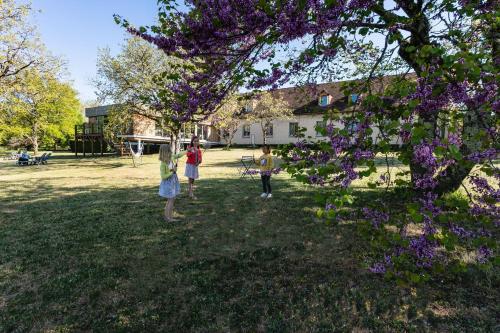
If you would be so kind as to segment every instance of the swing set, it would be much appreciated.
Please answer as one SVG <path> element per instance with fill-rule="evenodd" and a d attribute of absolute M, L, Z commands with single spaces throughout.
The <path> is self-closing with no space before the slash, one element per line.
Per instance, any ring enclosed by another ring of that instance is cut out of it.
<path fill-rule="evenodd" d="M 138 150 L 134 151 L 133 147 L 134 145 L 130 142 L 127 141 L 125 144 L 128 146 L 134 167 L 136 167 L 140 165 L 142 165 L 143 161 L 142 158 L 144 150 L 144 145 L 143 143 L 140 139 L 136 145 Z"/>

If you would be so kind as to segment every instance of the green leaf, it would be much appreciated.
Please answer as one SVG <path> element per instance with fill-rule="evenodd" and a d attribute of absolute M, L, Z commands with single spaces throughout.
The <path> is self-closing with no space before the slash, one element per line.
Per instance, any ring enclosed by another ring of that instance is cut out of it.
<path fill-rule="evenodd" d="M 415 283 L 419 283 L 421 281 L 421 277 L 417 274 L 413 273 L 410 273 L 409 276 L 411 282 Z"/>
<path fill-rule="evenodd" d="M 449 148 L 449 150 L 453 158 L 457 160 L 461 160 L 463 157 L 459 149 L 456 145 L 450 145 Z"/>
<path fill-rule="evenodd" d="M 405 50 L 409 53 L 411 53 L 415 51 L 416 49 L 416 47 L 412 45 L 407 47 L 406 48 Z"/>

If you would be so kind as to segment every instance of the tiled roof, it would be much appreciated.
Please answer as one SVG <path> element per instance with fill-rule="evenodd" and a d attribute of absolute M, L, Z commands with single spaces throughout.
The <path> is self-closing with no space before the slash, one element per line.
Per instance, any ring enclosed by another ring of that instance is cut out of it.
<path fill-rule="evenodd" d="M 364 82 L 360 80 L 355 80 L 351 81 L 343 81 L 327 83 L 298 87 L 294 87 L 277 89 L 271 92 L 275 97 L 282 98 L 293 110 L 294 114 L 321 114 L 328 110 L 336 109 L 342 112 L 347 110 L 351 104 L 348 102 L 348 98 L 342 90 L 342 86 L 349 83 Z M 384 91 L 389 83 L 398 79 L 410 79 L 414 78 L 414 74 L 409 74 L 405 77 L 401 76 L 387 76 L 372 80 L 371 87 L 374 92 L 380 93 Z M 327 94 L 331 96 L 331 103 L 326 106 L 319 106 L 319 97 L 323 94 Z"/>
<path fill-rule="evenodd" d="M 348 111 L 351 104 L 348 101 L 348 97 L 343 94 L 342 86 L 349 83 L 364 82 L 360 80 L 351 80 L 317 84 L 295 87 L 277 89 L 269 92 L 275 97 L 283 99 L 293 111 L 293 113 L 298 115 L 303 114 L 321 114 L 328 110 L 336 109 L 340 111 Z M 396 80 L 410 80 L 415 78 L 415 74 L 407 74 L 406 76 L 394 75 L 371 80 L 372 90 L 376 92 L 383 92 L 389 83 Z M 107 115 L 109 111 L 114 105 L 106 105 L 84 109 L 87 117 Z M 319 98 L 321 94 L 327 94 L 331 96 L 332 103 L 326 106 L 319 106 Z M 206 120 L 201 123 L 209 124 L 211 120 Z"/>

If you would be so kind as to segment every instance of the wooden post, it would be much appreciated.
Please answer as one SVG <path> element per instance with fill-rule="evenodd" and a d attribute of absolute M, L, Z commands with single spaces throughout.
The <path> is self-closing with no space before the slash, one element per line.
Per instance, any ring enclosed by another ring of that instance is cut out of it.
<path fill-rule="evenodd" d="M 85 130 L 86 132 L 85 125 L 84 123 L 83 128 L 83 132 L 84 134 L 82 136 L 82 145 L 83 157 L 86 157 L 85 146 L 86 137 Z"/>
<path fill-rule="evenodd" d="M 94 153 L 94 144 L 95 146 L 94 142 L 95 144 L 94 138 L 92 133 L 90 137 L 89 137 L 91 144 L 91 153 L 93 157 L 95 156 Z"/>
<path fill-rule="evenodd" d="M 75 139 L 74 143 L 75 153 L 75 158 L 79 157 L 78 156 L 78 125 L 75 125 Z"/>
<path fill-rule="evenodd" d="M 101 124 L 100 129 L 100 144 L 101 158 L 103 155 L 103 145 L 104 139 L 103 128 L 103 124 Z"/>

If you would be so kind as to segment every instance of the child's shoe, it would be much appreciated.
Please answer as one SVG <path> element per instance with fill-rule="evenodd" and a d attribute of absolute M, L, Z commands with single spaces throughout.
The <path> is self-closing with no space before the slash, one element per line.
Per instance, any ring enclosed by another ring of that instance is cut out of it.
<path fill-rule="evenodd" d="M 259 196 L 262 198 L 265 198 L 269 195 L 267 193 L 263 193 Z"/>
<path fill-rule="evenodd" d="M 271 199 L 272 198 L 272 194 L 270 192 L 267 196 L 267 199 Z"/>

